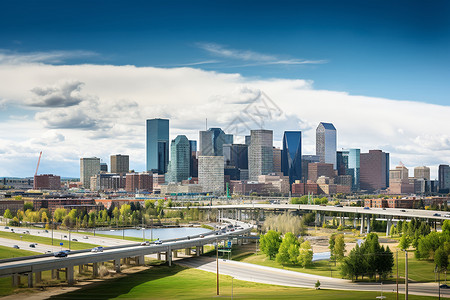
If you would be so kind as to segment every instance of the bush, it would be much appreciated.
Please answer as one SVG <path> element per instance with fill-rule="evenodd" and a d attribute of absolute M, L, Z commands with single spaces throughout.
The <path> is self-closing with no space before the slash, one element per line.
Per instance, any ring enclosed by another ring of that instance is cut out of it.
<path fill-rule="evenodd" d="M 101 267 L 100 265 L 99 271 L 98 273 L 100 277 L 105 277 L 109 275 L 110 273 L 106 266 L 102 265 Z"/>

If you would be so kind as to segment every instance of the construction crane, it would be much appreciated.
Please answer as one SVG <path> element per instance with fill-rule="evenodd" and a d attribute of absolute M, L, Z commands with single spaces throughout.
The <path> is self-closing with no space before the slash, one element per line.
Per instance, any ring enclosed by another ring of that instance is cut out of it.
<path fill-rule="evenodd" d="M 35 176 L 37 175 L 38 170 L 40 162 L 41 156 L 42 156 L 42 152 L 41 150 L 39 157 L 36 169 Z"/>

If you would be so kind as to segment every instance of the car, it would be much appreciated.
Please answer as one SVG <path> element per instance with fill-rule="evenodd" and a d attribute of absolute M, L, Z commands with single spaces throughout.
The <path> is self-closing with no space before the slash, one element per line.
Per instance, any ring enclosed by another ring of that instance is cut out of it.
<path fill-rule="evenodd" d="M 234 229 L 233 227 L 230 231 L 232 232 L 236 230 Z"/>
<path fill-rule="evenodd" d="M 198 237 L 203 238 L 204 238 L 204 235 L 201 235 Z"/>
<path fill-rule="evenodd" d="M 61 250 L 64 252 L 68 254 L 70 254 L 71 250 L 67 249 L 68 250 Z"/>
<path fill-rule="evenodd" d="M 335 207 L 344 207 L 340 204 L 336 204 L 338 205 L 335 205 Z"/>
<path fill-rule="evenodd" d="M 50 250 L 48 250 L 43 253 L 45 254 L 49 254 L 53 252 Z"/>
<path fill-rule="evenodd" d="M 160 240 L 158 240 L 156 241 L 155 242 L 156 245 L 161 245 L 162 243 L 162 241 Z"/>
<path fill-rule="evenodd" d="M 444 289 L 449 289 L 450 287 L 450 286 L 447 285 L 447 284 L 443 284 L 439 286 L 439 288 Z"/>
<path fill-rule="evenodd" d="M 438 213 L 434 213 L 433 216 L 440 216 L 442 215 Z"/>
<path fill-rule="evenodd" d="M 91 252 L 103 252 L 103 250 L 104 248 L 100 246 L 99 246 L 97 247 L 96 247 L 92 249 L 91 248 Z"/>
<path fill-rule="evenodd" d="M 365 210 L 369 210 L 371 208 L 367 207 L 364 207 Z"/>
<path fill-rule="evenodd" d="M 145 242 L 141 242 L 140 245 L 142 246 L 146 246 L 150 245 L 150 242 L 148 241 L 143 241 Z"/>
<path fill-rule="evenodd" d="M 21 248 L 17 245 L 13 245 L 13 248 L 18 249 L 19 249 Z"/>
<path fill-rule="evenodd" d="M 407 211 L 403 209 L 399 210 L 402 212 L 406 212 Z"/>
<path fill-rule="evenodd" d="M 44 230 L 44 233 L 48 233 L 49 231 L 48 230 Z"/>
<path fill-rule="evenodd" d="M 58 252 L 57 252 L 53 255 L 56 257 L 61 257 L 61 258 L 69 256 L 67 255 L 69 254 L 64 251 L 60 251 Z"/>
<path fill-rule="evenodd" d="M 381 209 L 386 210 L 386 208 L 384 207 Z"/>
<path fill-rule="evenodd" d="M 74 238 L 71 240 L 76 242 L 79 241 L 75 238 Z"/>
<path fill-rule="evenodd" d="M 192 238 L 189 236 L 187 236 L 187 240 L 190 240 Z"/>
<path fill-rule="evenodd" d="M 83 236 L 83 239 L 88 239 L 90 237 L 86 236 Z"/>
<path fill-rule="evenodd" d="M 11 232 L 14 232 L 14 230 L 15 229 L 11 228 Z"/>
<path fill-rule="evenodd" d="M 64 238 L 67 238 L 67 235 L 64 235 Z"/>
<path fill-rule="evenodd" d="M 35 248 L 35 244 L 30 244 L 29 247 L 34 248 Z"/>
<path fill-rule="evenodd" d="M 5 231 L 6 230 L 10 228 L 7 226 L 4 227 Z"/>
<path fill-rule="evenodd" d="M 450 214 L 445 214 L 447 215 L 443 215 L 445 216 L 443 217 L 450 218 Z"/>

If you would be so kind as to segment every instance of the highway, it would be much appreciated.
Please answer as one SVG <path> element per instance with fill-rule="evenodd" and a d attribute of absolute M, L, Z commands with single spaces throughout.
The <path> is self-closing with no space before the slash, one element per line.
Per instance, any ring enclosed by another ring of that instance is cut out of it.
<path fill-rule="evenodd" d="M 228 275 L 240 280 L 284 286 L 314 288 L 314 284 L 319 280 L 323 289 L 329 289 L 355 291 L 381 291 L 381 287 L 380 283 L 353 283 L 349 280 L 340 279 L 302 273 L 292 271 L 273 268 L 246 263 L 227 260 L 219 259 L 219 274 Z M 214 273 L 216 272 L 216 262 L 215 258 L 203 257 L 195 257 L 193 258 L 187 258 L 177 261 L 176 263 L 184 266 L 198 269 Z M 409 282 L 409 294 L 428 296 L 438 296 L 438 287 L 437 283 L 413 283 Z M 396 292 L 396 284 L 383 284 L 383 292 Z M 441 296 L 450 298 L 450 290 L 441 289 Z M 404 283 L 399 286 L 399 292 L 404 294 Z"/>

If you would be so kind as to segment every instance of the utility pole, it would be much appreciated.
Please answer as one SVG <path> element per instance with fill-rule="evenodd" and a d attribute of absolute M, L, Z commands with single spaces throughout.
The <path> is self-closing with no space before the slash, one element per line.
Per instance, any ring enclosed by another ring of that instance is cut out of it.
<path fill-rule="evenodd" d="M 396 300 L 398 300 L 398 295 L 399 297 L 398 290 L 399 290 L 398 287 L 398 280 L 399 276 L 398 271 L 399 266 L 398 263 L 398 250 L 397 248 L 396 255 L 396 270 L 397 274 L 396 279 L 396 285 L 397 289 L 396 296 Z"/>
<path fill-rule="evenodd" d="M 217 295 L 219 295 L 219 269 L 218 252 L 218 241 L 216 238 L 216 281 L 217 291 Z"/>
<path fill-rule="evenodd" d="M 407 250 L 403 250 L 405 251 L 405 300 L 408 300 L 408 254 Z"/>

